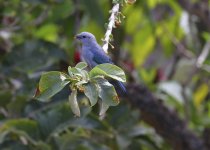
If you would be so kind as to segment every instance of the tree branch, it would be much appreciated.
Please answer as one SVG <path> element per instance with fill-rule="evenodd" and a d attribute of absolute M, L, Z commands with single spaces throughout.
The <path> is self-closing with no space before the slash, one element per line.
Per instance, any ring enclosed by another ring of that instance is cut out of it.
<path fill-rule="evenodd" d="M 119 7 L 120 3 L 119 5 L 118 3 L 114 5 L 111 11 L 111 16 L 110 16 L 108 25 L 106 33 L 105 32 L 104 45 L 102 46 L 103 50 L 107 53 L 108 52 L 108 48 L 111 34 L 112 34 L 112 30 L 115 26 L 115 22 L 117 15 L 119 12 Z"/>
<path fill-rule="evenodd" d="M 130 85 L 127 87 L 128 93 L 128 97 L 129 101 L 133 107 L 135 107 L 140 110 L 141 114 L 141 118 L 147 123 L 153 127 L 159 135 L 161 135 L 164 139 L 170 143 L 173 149 L 178 150 L 206 150 L 206 148 L 204 145 L 203 141 L 199 138 L 191 131 L 187 128 L 185 122 L 179 118 L 177 114 L 173 111 L 170 110 L 162 104 L 160 100 L 159 100 L 148 91 L 146 87 L 137 85 Z"/>
<path fill-rule="evenodd" d="M 178 150 L 206 150 L 206 147 L 204 146 L 204 142 L 199 138 L 191 131 L 187 128 L 185 122 L 179 118 L 177 114 L 173 111 L 170 110 L 166 107 L 151 93 L 145 87 L 137 85 L 129 85 L 127 89 L 128 91 L 128 95 L 127 95 L 132 106 L 137 108 L 141 112 L 141 116 L 143 120 L 154 128 L 159 135 L 160 135 L 167 141 L 172 145 L 173 149 Z M 112 9 L 111 12 L 111 16 L 110 16 L 108 25 L 104 40 L 103 50 L 107 53 L 110 39 L 112 32 L 112 30 L 115 26 L 115 21 L 117 16 L 119 12 L 119 4 L 115 4 Z M 180 1 L 185 2 L 185 0 L 179 0 L 180 3 Z"/>

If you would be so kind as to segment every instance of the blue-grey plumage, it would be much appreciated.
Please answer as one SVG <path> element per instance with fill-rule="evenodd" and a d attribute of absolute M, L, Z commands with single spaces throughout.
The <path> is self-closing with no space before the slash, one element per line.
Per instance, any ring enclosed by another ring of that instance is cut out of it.
<path fill-rule="evenodd" d="M 90 68 L 92 68 L 99 64 L 108 63 L 113 63 L 109 56 L 105 53 L 101 47 L 97 42 L 94 35 L 88 32 L 83 32 L 81 33 L 76 35 L 76 39 L 80 40 L 82 44 L 81 55 L 82 60 L 86 62 Z M 118 94 L 123 95 L 126 93 L 126 89 L 123 83 L 115 80 L 116 81 L 111 81 L 111 82 L 115 87 L 118 93 Z"/>

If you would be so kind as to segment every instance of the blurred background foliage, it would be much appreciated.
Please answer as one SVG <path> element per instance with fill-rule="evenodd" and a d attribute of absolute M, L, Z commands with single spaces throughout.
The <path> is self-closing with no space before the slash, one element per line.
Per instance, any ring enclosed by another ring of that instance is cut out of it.
<path fill-rule="evenodd" d="M 4 150 L 8 149 L 21 150 L 35 149 L 64 150 L 70 149 L 79 150 L 105 150 L 118 149 L 167 150 L 171 148 L 152 128 L 141 121 L 141 114 L 137 111 L 131 109 L 128 103 L 122 100 L 120 105 L 109 110 L 104 120 L 99 120 L 97 107 L 89 108 L 86 100 L 81 94 L 79 98 L 82 109 L 82 117 L 76 118 L 72 113 L 67 98 L 70 92 L 68 87 L 54 97 L 52 102 L 42 103 L 33 99 L 38 81 L 42 72 L 54 70 L 66 71 L 69 65 L 74 66 L 79 60 L 79 46 L 75 42 L 74 35 L 82 31 L 88 31 L 93 33 L 101 45 L 112 4 L 111 0 L 7 0 L 0 0 L 0 123 L 0 149 Z M 209 52 L 210 46 L 209 42 L 210 38 L 209 29 L 199 17 L 184 10 L 176 0 L 138 0 L 132 5 L 125 4 L 120 11 L 126 16 L 117 26 L 113 33 L 115 50 L 110 49 L 109 52 L 115 62 L 125 70 L 128 79 L 127 84 L 134 82 L 147 85 L 154 94 L 162 100 L 164 104 L 173 109 L 184 119 L 190 128 L 200 136 L 205 127 L 210 127 L 210 94 L 209 90 L 210 80 L 210 55 L 200 62 L 199 59 L 203 51 Z M 209 9 L 210 5 L 208 0 L 190 0 L 192 4 L 202 5 L 203 9 Z"/>

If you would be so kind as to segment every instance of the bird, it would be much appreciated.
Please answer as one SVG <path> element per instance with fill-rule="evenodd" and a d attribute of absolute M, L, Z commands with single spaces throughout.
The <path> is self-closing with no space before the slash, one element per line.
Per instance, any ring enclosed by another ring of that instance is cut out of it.
<path fill-rule="evenodd" d="M 81 32 L 74 37 L 81 42 L 82 46 L 80 54 L 83 61 L 87 63 L 90 68 L 94 68 L 96 66 L 100 64 L 107 63 L 114 64 L 111 59 L 104 51 L 100 45 L 98 44 L 96 39 L 94 35 L 88 32 Z M 115 80 L 111 80 L 110 83 L 113 84 L 118 94 L 118 95 L 122 96 L 126 94 L 126 89 L 123 83 L 119 81 Z"/>

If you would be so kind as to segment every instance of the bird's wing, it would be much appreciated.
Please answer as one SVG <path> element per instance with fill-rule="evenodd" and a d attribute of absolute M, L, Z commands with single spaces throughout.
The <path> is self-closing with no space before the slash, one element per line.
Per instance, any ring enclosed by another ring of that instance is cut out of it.
<path fill-rule="evenodd" d="M 110 57 L 104 52 L 103 52 L 102 48 L 101 51 L 94 51 L 93 60 L 94 61 L 98 64 L 109 63 L 113 63 Z"/>

